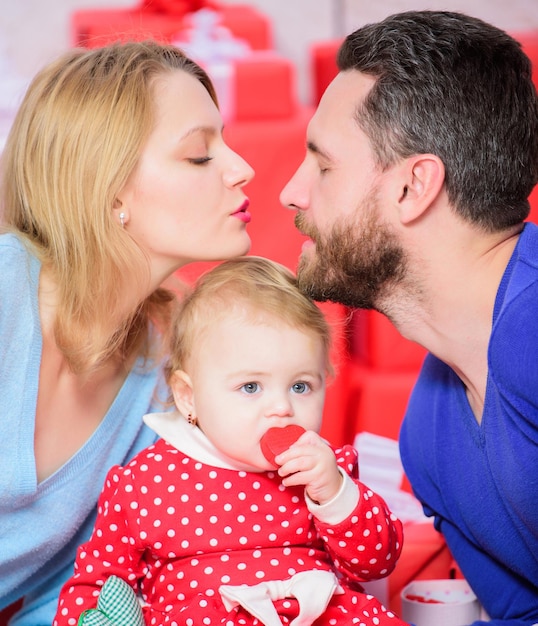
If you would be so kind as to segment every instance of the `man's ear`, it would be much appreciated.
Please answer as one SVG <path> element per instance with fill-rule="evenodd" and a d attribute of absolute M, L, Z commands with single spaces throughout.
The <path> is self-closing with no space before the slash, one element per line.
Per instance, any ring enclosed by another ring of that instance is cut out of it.
<path fill-rule="evenodd" d="M 176 370 L 172 375 L 170 382 L 171 389 L 174 399 L 175 404 L 179 412 L 185 417 L 195 414 L 194 405 L 193 385 L 190 377 L 184 370 Z"/>
<path fill-rule="evenodd" d="M 398 205 L 401 224 L 408 224 L 421 216 L 437 199 L 444 186 L 445 178 L 445 169 L 442 160 L 434 154 L 419 154 L 408 158 L 402 163 L 399 169 L 399 192 Z"/>

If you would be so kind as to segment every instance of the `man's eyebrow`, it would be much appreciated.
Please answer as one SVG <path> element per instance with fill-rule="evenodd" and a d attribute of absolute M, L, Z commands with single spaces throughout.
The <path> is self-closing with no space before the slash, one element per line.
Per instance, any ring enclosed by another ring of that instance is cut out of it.
<path fill-rule="evenodd" d="M 312 141 L 307 141 L 307 150 L 312 153 L 328 161 L 334 161 L 331 155 L 322 149 L 316 144 Z"/>

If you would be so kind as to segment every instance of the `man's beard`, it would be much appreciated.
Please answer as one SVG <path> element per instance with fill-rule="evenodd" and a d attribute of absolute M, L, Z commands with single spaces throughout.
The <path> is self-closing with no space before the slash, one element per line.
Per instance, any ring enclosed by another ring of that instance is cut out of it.
<path fill-rule="evenodd" d="M 325 237 L 312 225 L 307 223 L 302 213 L 298 212 L 295 219 L 295 224 L 298 229 L 313 240 L 316 246 L 314 254 L 305 253 L 300 258 L 297 275 L 298 285 L 303 292 L 316 301 L 334 301 L 353 308 L 372 309 L 380 309 L 380 299 L 387 295 L 388 287 L 398 284 L 404 277 L 406 268 L 404 252 L 395 235 L 388 226 L 380 221 L 377 200 L 374 192 L 366 200 L 363 206 L 358 208 L 358 220 L 337 221 Z"/>

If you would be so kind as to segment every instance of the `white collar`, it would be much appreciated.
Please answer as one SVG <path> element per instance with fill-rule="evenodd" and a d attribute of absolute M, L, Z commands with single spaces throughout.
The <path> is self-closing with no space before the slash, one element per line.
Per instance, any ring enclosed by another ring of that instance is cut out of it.
<path fill-rule="evenodd" d="M 179 451 L 196 460 L 209 465 L 225 469 L 262 473 L 266 470 L 239 462 L 222 453 L 213 444 L 197 426 L 189 424 L 185 418 L 177 411 L 160 413 L 150 413 L 143 416 L 143 422 L 162 438 Z"/>

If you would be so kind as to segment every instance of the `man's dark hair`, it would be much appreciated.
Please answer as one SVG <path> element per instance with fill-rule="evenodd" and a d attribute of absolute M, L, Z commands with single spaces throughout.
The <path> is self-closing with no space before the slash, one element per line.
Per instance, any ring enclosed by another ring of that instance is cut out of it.
<path fill-rule="evenodd" d="M 446 190 L 452 206 L 463 218 L 489 231 L 501 230 L 523 221 L 529 214 L 528 196 L 538 180 L 538 99 L 531 75 L 531 63 L 516 40 L 503 31 L 481 20 L 455 12 L 435 11 L 411 11 L 393 15 L 378 23 L 366 25 L 347 36 L 339 51 L 337 60 L 340 71 L 356 70 L 378 79 L 363 104 L 357 110 L 357 121 L 369 137 L 380 163 L 384 167 L 413 154 L 433 153 L 443 161 L 446 172 Z"/>

